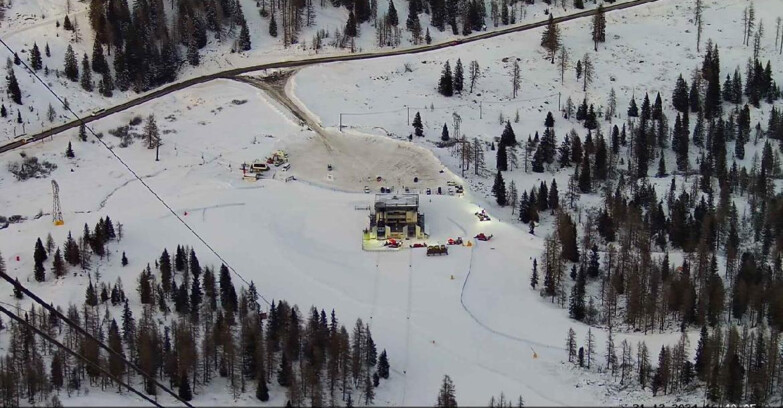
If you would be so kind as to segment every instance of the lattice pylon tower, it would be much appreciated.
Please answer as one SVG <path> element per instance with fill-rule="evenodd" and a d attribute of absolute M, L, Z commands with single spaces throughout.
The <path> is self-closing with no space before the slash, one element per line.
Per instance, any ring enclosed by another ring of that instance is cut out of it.
<path fill-rule="evenodd" d="M 52 212 L 53 220 L 54 225 L 59 226 L 64 224 L 64 222 L 61 210 L 60 203 L 59 191 L 59 187 L 56 181 L 52 179 L 53 199 L 53 208 Z"/>

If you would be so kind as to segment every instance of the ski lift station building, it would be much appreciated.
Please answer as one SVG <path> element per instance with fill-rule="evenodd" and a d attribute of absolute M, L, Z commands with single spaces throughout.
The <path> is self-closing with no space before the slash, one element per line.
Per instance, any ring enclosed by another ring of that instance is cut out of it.
<path fill-rule="evenodd" d="M 425 216 L 419 212 L 419 194 L 376 194 L 374 206 L 370 218 L 369 238 L 373 238 L 381 240 L 391 238 L 401 239 L 410 238 L 423 238 L 425 230 L 424 226 Z"/>

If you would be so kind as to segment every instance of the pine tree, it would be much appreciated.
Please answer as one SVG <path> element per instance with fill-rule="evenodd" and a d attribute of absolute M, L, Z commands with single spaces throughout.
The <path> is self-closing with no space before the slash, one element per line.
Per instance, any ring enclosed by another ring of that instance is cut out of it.
<path fill-rule="evenodd" d="M 90 64 L 87 54 L 86 53 L 83 55 L 82 64 L 81 80 L 80 82 L 81 86 L 85 91 L 92 92 L 94 88 L 93 85 Z"/>
<path fill-rule="evenodd" d="M 438 91 L 441 95 L 449 97 L 453 95 L 453 87 L 452 72 L 448 61 L 446 61 L 443 68 L 438 87 Z"/>
<path fill-rule="evenodd" d="M 449 140 L 450 138 L 448 128 L 446 123 L 445 122 L 442 131 L 441 140 L 444 141 L 444 142 Z"/>
<path fill-rule="evenodd" d="M 554 21 L 553 16 L 550 12 L 549 19 L 541 40 L 541 46 L 545 48 L 549 52 L 552 64 L 554 64 L 555 55 L 557 51 L 560 46 L 560 30 L 557 24 Z"/>
<path fill-rule="evenodd" d="M 64 276 L 66 272 L 66 268 L 65 263 L 62 256 L 59 248 L 58 247 L 54 254 L 53 267 L 53 272 L 57 278 Z"/>
<path fill-rule="evenodd" d="M 21 285 L 19 281 L 17 276 L 17 278 L 15 278 L 14 288 L 13 292 L 16 299 L 21 299 L 24 297 L 23 293 L 21 289 Z"/>
<path fill-rule="evenodd" d="M 180 374 L 179 385 L 178 395 L 182 400 L 187 401 L 192 400 L 192 392 L 190 386 L 188 373 L 184 371 Z"/>
<path fill-rule="evenodd" d="M 595 51 L 598 51 L 597 46 L 598 42 L 606 42 L 606 36 L 605 32 L 606 28 L 606 24 L 605 11 L 602 4 L 599 5 L 595 12 L 592 24 L 592 38 L 594 43 L 594 47 Z"/>
<path fill-rule="evenodd" d="M 121 262 L 122 266 L 127 266 L 128 264 L 128 260 L 124 251 L 123 252 Z"/>
<path fill-rule="evenodd" d="M 365 376 L 364 387 L 364 403 L 368 406 L 373 403 L 375 396 L 374 388 L 371 380 L 369 374 Z"/>
<path fill-rule="evenodd" d="M 423 132 L 423 125 L 421 117 L 419 112 L 416 112 L 415 116 L 413 121 L 414 133 L 416 136 L 421 137 L 424 135 Z"/>
<path fill-rule="evenodd" d="M 578 180 L 579 188 L 582 193 L 591 193 L 591 173 L 590 166 L 589 155 L 585 154 L 582 163 L 580 167 L 579 179 Z"/>
<path fill-rule="evenodd" d="M 256 396 L 260 401 L 265 402 L 269 400 L 269 393 L 268 386 L 265 379 L 263 375 L 257 375 L 257 381 Z"/>
<path fill-rule="evenodd" d="M 69 44 L 65 54 L 65 59 L 64 72 L 66 77 L 73 82 L 77 82 L 79 79 L 79 72 L 78 63 L 74 52 L 70 44 Z"/>
<path fill-rule="evenodd" d="M 539 276 L 537 268 L 537 258 L 534 258 L 533 263 L 533 268 L 531 276 L 530 283 L 531 288 L 535 289 L 539 282 Z M 521 209 L 520 212 L 521 214 Z"/>
<path fill-rule="evenodd" d="M 71 142 L 69 140 L 68 145 L 65 154 L 66 157 L 69 158 L 74 158 L 75 156 L 74 152 L 72 148 Z"/>
<path fill-rule="evenodd" d="M 665 154 L 661 154 L 658 165 L 658 168 L 656 173 L 656 177 L 660 178 L 668 175 L 666 169 L 664 155 Z"/>
<path fill-rule="evenodd" d="M 350 10 L 344 33 L 348 37 L 353 38 L 357 36 L 357 24 L 356 17 L 354 14 L 353 10 Z"/>
<path fill-rule="evenodd" d="M 93 306 L 93 307 L 98 305 L 98 298 L 97 293 L 90 279 L 88 286 L 86 290 L 85 299 L 85 304 L 88 306 Z"/>
<path fill-rule="evenodd" d="M 577 351 L 576 346 L 577 346 L 576 341 L 576 336 L 575 331 L 571 328 L 569 328 L 567 339 L 568 361 L 573 363 L 576 358 Z"/>
<path fill-rule="evenodd" d="M 47 41 L 45 48 L 45 53 L 46 57 L 51 57 L 51 54 L 49 46 Z"/>
<path fill-rule="evenodd" d="M 495 179 L 492 190 L 493 196 L 495 196 L 497 204 L 501 206 L 501 207 L 507 205 L 506 188 L 505 183 L 503 179 L 502 174 L 500 170 L 498 170 Z M 501 150 L 505 148 L 501 146 Z"/>
<path fill-rule="evenodd" d="M 586 315 L 585 300 L 584 298 L 585 294 L 585 287 L 586 281 L 584 272 L 581 269 L 577 276 L 576 283 L 572 288 L 572 289 L 569 301 L 569 317 L 578 321 L 583 321 Z"/>
<path fill-rule="evenodd" d="M 506 144 L 500 143 L 497 150 L 496 161 L 496 167 L 499 172 L 508 170 L 508 164 Z"/>
<path fill-rule="evenodd" d="M 437 398 L 436 407 L 445 408 L 454 408 L 458 407 L 455 394 L 455 388 L 453 383 L 451 379 L 448 375 L 445 375 Z"/>
<path fill-rule="evenodd" d="M 249 51 L 251 48 L 251 41 L 249 31 L 247 24 L 243 18 L 239 36 L 238 43 L 239 50 L 244 51 Z"/>
<path fill-rule="evenodd" d="M 387 14 L 387 21 L 386 19 L 387 24 L 393 27 L 397 27 L 399 23 L 399 21 L 396 9 L 393 0 L 390 0 L 388 9 Z"/>
<path fill-rule="evenodd" d="M 426 29 L 425 40 L 426 44 L 431 44 L 432 40 L 430 35 L 429 28 Z"/>
<path fill-rule="evenodd" d="M 0 104 L 0 117 L 2 117 L 4 118 L 8 116 L 8 113 L 6 108 L 4 104 Z"/>
<path fill-rule="evenodd" d="M 42 59 L 40 51 L 35 41 L 33 47 L 30 53 L 30 65 L 35 71 L 39 71 L 43 67 L 42 63 Z"/>
<path fill-rule="evenodd" d="M 455 68 L 454 72 L 453 85 L 453 91 L 457 93 L 461 93 L 463 89 L 464 80 L 464 76 L 463 67 L 460 59 L 458 59 Z"/>
<path fill-rule="evenodd" d="M 381 353 L 378 360 L 377 369 L 378 374 L 380 378 L 387 379 L 389 378 L 390 371 L 390 367 L 386 350 L 384 349 Z"/>
<path fill-rule="evenodd" d="M 635 98 L 632 97 L 627 113 L 628 118 L 629 117 L 638 117 L 639 115 L 639 111 L 636 103 Z"/>
<path fill-rule="evenodd" d="M 199 50 L 197 44 L 197 40 L 192 36 L 188 43 L 187 54 L 187 60 L 191 66 L 198 66 L 200 63 L 200 57 Z"/>
<path fill-rule="evenodd" d="M 271 13 L 271 16 L 269 26 L 269 35 L 276 38 L 277 36 L 277 24 L 275 18 L 275 13 Z M 354 25 L 354 31 L 355 29 L 355 23 Z"/>
<path fill-rule="evenodd" d="M 48 257 L 45 250 L 42 242 L 40 238 L 38 238 L 35 245 L 34 256 L 34 274 L 36 281 L 41 282 L 45 281 L 45 269 L 43 263 Z"/>
<path fill-rule="evenodd" d="M 7 91 L 10 97 L 16 104 L 21 105 L 22 103 L 22 97 L 20 88 L 13 68 L 8 70 Z"/>
<path fill-rule="evenodd" d="M 688 86 L 681 74 L 677 79 L 676 83 L 672 98 L 672 103 L 675 109 L 681 113 L 687 114 L 688 110 L 689 103 L 688 98 Z"/>
<path fill-rule="evenodd" d="M 517 141 L 514 130 L 510 124 L 510 121 L 506 121 L 506 123 L 500 139 L 500 145 L 508 146 L 512 146 L 517 145 Z"/>

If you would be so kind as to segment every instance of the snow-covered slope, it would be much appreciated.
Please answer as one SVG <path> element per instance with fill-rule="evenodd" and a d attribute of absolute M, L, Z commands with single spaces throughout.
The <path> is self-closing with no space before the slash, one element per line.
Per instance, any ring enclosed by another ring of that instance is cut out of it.
<path fill-rule="evenodd" d="M 29 61 L 29 51 L 36 42 L 43 53 L 46 44 L 50 45 L 51 57 L 43 56 L 43 65 L 50 70 L 50 74 L 37 73 L 61 97 L 67 99 L 71 108 L 80 115 L 118 104 L 139 95 L 131 91 L 125 92 L 115 91 L 111 98 L 102 97 L 98 92 L 87 93 L 76 83 L 70 82 L 61 75 L 57 76 L 54 71 L 63 69 L 65 52 L 68 45 L 72 46 L 79 61 L 84 53 L 91 57 L 94 37 L 87 18 L 89 2 L 70 1 L 71 11 L 66 12 L 66 0 L 18 0 L 13 2 L 4 19 L 0 21 L 0 36 L 25 61 Z M 178 81 L 228 69 L 291 59 L 298 59 L 323 55 L 349 53 L 349 49 L 336 48 L 330 45 L 330 38 L 324 39 L 324 48 L 318 51 L 312 48 L 312 38 L 320 29 L 332 33 L 337 29 L 343 30 L 348 14 L 344 7 L 335 8 L 327 1 L 323 7 L 316 5 L 316 19 L 312 26 L 303 28 L 299 44 L 285 48 L 281 35 L 276 38 L 269 36 L 269 19 L 260 17 L 258 2 L 254 0 L 240 0 L 251 35 L 252 50 L 242 53 L 231 52 L 236 34 L 226 35 L 221 42 L 209 34 L 207 46 L 201 52 L 201 63 L 197 68 L 184 64 L 178 75 Z M 9 117 L 4 119 L 0 128 L 0 141 L 9 140 L 24 133 L 31 134 L 74 119 L 48 91 L 20 66 L 14 66 L 23 96 L 22 114 L 25 124 L 15 123 L 17 106 L 6 98 L 5 81 L 0 84 L 1 100 L 10 110 Z M 374 25 L 368 22 L 362 25 L 356 44 L 356 51 L 378 50 Z M 517 24 L 545 19 L 545 3 L 520 7 Z M 62 21 L 66 15 L 79 26 L 81 41 L 74 43 L 72 33 L 62 28 Z M 431 27 L 431 35 L 434 42 L 444 41 L 454 37 L 449 30 L 441 32 Z M 405 22 L 408 13 L 406 4 L 396 4 L 400 21 Z M 403 30 L 402 47 L 412 47 L 410 34 Z M 388 8 L 388 1 L 379 1 L 377 15 L 382 16 Z M 57 117 L 51 123 L 47 117 L 49 103 L 54 109 Z M 0 58 L 14 57 L 3 46 L 0 50 Z M 429 26 L 429 16 L 421 13 L 422 27 Z M 573 7 L 558 13 L 562 14 L 575 12 Z M 114 57 L 107 55 L 110 66 Z M 494 29 L 493 24 L 488 24 L 488 30 Z M 587 8 L 596 6 L 588 2 Z M 186 53 L 183 47 L 180 54 Z"/>

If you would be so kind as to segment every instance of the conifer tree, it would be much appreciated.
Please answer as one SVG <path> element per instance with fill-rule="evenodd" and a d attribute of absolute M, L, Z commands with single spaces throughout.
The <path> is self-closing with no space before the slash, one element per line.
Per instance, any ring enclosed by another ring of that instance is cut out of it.
<path fill-rule="evenodd" d="M 639 111 L 636 103 L 635 98 L 632 97 L 627 113 L 628 118 L 629 117 L 638 117 L 639 115 Z"/>
<path fill-rule="evenodd" d="M 78 63 L 74 52 L 70 44 L 69 44 L 66 50 L 65 56 L 64 71 L 66 77 L 73 82 L 77 82 L 79 79 L 79 72 Z"/>
<path fill-rule="evenodd" d="M 377 371 L 380 378 L 389 379 L 390 367 L 386 350 L 384 349 L 381 353 L 378 360 Z"/>
<path fill-rule="evenodd" d="M 86 290 L 85 299 L 85 304 L 89 306 L 93 306 L 93 307 L 98 305 L 98 297 L 95 289 L 90 279 L 88 286 Z"/>
<path fill-rule="evenodd" d="M 265 402 L 269 400 L 269 393 L 268 386 L 265 379 L 263 375 L 260 374 L 255 377 L 257 377 L 257 381 L 256 396 L 260 401 Z"/>
<path fill-rule="evenodd" d="M 121 262 L 122 266 L 127 266 L 128 264 L 128 260 L 126 255 L 124 251 L 123 252 Z"/>
<path fill-rule="evenodd" d="M 560 30 L 558 26 L 554 21 L 553 15 L 550 12 L 547 25 L 542 36 L 541 42 L 541 46 L 545 48 L 549 53 L 552 65 L 554 61 L 556 53 L 561 44 L 560 39 Z"/>
<path fill-rule="evenodd" d="M 453 85 L 453 91 L 457 93 L 461 93 L 463 89 L 464 77 L 463 66 L 460 59 L 458 59 L 455 68 L 454 72 Z"/>
<path fill-rule="evenodd" d="M 277 24 L 275 18 L 275 13 L 271 13 L 271 16 L 269 26 L 269 35 L 272 37 L 277 37 Z M 355 24 L 354 27 L 355 29 Z"/>
<path fill-rule="evenodd" d="M 679 112 L 683 114 L 687 114 L 689 105 L 688 96 L 688 86 L 682 75 L 678 76 L 672 98 L 672 103 L 675 109 Z"/>
<path fill-rule="evenodd" d="M 90 64 L 87 54 L 85 53 L 83 56 L 82 63 L 81 80 L 80 82 L 81 86 L 85 91 L 92 92 L 94 88 L 92 78 Z"/>
<path fill-rule="evenodd" d="M 421 117 L 419 112 L 416 112 L 415 116 L 413 121 L 414 133 L 416 136 L 420 137 L 424 136 L 423 131 L 423 125 Z"/>
<path fill-rule="evenodd" d="M 397 27 L 399 23 L 398 15 L 395 7 L 394 4 L 393 0 L 390 0 L 388 9 L 387 14 L 387 24 L 388 24 L 393 27 Z"/>
<path fill-rule="evenodd" d="M 10 97 L 16 104 L 21 105 L 22 103 L 22 97 L 20 88 L 13 68 L 8 70 L 7 91 Z"/>
<path fill-rule="evenodd" d="M 510 121 L 506 121 L 506 123 L 500 139 L 500 145 L 509 146 L 513 146 L 517 144 L 515 133 L 511 125 L 510 126 Z"/>
<path fill-rule="evenodd" d="M 354 14 L 353 10 L 350 10 L 348 18 L 344 32 L 345 35 L 352 38 L 357 36 L 357 24 L 356 17 Z"/>
<path fill-rule="evenodd" d="M 38 238 L 35 245 L 34 256 L 34 274 L 36 281 L 41 282 L 45 280 L 44 268 L 43 263 L 48 257 L 45 250 L 42 242 L 40 238 Z"/>
<path fill-rule="evenodd" d="M 506 144 L 500 143 L 497 150 L 496 161 L 496 167 L 498 171 L 508 171 L 508 162 Z"/>
<path fill-rule="evenodd" d="M 249 51 L 251 48 L 251 41 L 248 27 L 246 22 L 243 17 L 240 30 L 240 34 L 238 40 L 238 47 L 240 51 Z"/>
<path fill-rule="evenodd" d="M 68 145 L 65 154 L 66 157 L 69 158 L 74 158 L 75 156 L 74 152 L 72 148 L 71 142 L 69 140 Z"/>
<path fill-rule="evenodd" d="M 537 258 L 534 258 L 533 263 L 533 267 L 531 276 L 530 283 L 531 288 L 535 289 L 539 282 L 539 276 L 537 268 Z M 520 212 L 521 214 L 521 209 Z"/>
<path fill-rule="evenodd" d="M 585 286 L 586 280 L 584 271 L 582 269 L 577 275 L 576 283 L 572 288 L 572 289 L 569 301 L 569 317 L 578 321 L 583 321 L 586 313 L 585 302 L 584 295 L 585 297 Z"/>
<path fill-rule="evenodd" d="M 436 407 L 445 408 L 455 408 L 458 406 L 457 404 L 454 384 L 449 376 L 445 375 L 439 392 L 437 398 Z"/>
<path fill-rule="evenodd" d="M 606 25 L 605 11 L 603 5 L 604 4 L 600 4 L 596 10 L 593 18 L 592 27 L 592 37 L 594 44 L 594 50 L 598 52 L 597 45 L 600 42 L 606 42 L 606 33 L 605 35 Z"/>
<path fill-rule="evenodd" d="M 182 400 L 187 401 L 192 400 L 192 393 L 189 381 L 189 377 L 185 371 L 183 371 L 180 376 L 179 382 L 179 386 L 178 395 Z"/>
<path fill-rule="evenodd" d="M 501 206 L 507 205 L 506 188 L 500 169 L 499 171 L 498 169 L 495 179 L 492 190 L 493 196 L 495 196 L 497 204 Z"/>
<path fill-rule="evenodd" d="M 590 166 L 589 155 L 585 154 L 580 168 L 578 183 L 580 191 L 583 193 L 590 193 L 592 188 L 591 183 L 591 173 Z"/>
<path fill-rule="evenodd" d="M 438 87 L 438 91 L 441 95 L 449 97 L 453 95 L 453 87 L 452 72 L 448 61 L 446 61 L 443 68 Z"/>
<path fill-rule="evenodd" d="M 0 104 L 0 117 L 2 117 L 4 118 L 8 116 L 8 113 L 6 108 L 4 104 Z"/>
<path fill-rule="evenodd" d="M 53 264 L 53 272 L 57 278 L 64 276 L 66 272 L 66 268 L 65 263 L 62 256 L 59 248 L 57 248 L 54 255 Z"/>
<path fill-rule="evenodd" d="M 33 47 L 30 53 L 30 65 L 35 71 L 39 71 L 42 67 L 42 59 L 40 51 L 35 41 Z"/>
<path fill-rule="evenodd" d="M 449 140 L 450 138 L 448 128 L 446 123 L 445 122 L 442 131 L 441 140 L 444 141 L 444 142 Z"/>

